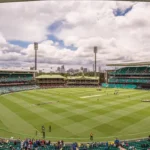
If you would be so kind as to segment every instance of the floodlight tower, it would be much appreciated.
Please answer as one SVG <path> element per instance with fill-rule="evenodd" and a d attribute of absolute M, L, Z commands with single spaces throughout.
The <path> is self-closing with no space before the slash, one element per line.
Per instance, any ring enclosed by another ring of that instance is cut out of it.
<path fill-rule="evenodd" d="M 96 76 L 96 67 L 97 69 L 96 62 L 96 58 L 97 50 L 97 46 L 94 46 L 94 50 L 95 58 L 95 71 L 94 69 L 95 73 L 95 78 Z"/>
<path fill-rule="evenodd" d="M 35 70 L 37 70 L 37 56 L 38 44 L 37 42 L 34 42 L 34 46 L 35 54 Z"/>
<path fill-rule="evenodd" d="M 94 65 L 93 63 L 93 65 L 93 74 L 95 69 L 94 68 L 95 68 Z"/>

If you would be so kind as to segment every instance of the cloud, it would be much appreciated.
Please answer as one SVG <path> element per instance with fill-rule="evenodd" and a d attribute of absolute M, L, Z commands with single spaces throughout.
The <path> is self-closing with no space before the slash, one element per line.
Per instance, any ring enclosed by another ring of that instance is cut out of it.
<path fill-rule="evenodd" d="M 0 22 L 1 22 L 0 27 L 1 32 L 2 32 L 7 40 L 15 40 L 30 41 L 30 42 L 46 40 L 47 38 L 47 34 L 49 33 L 48 29 L 49 25 L 53 23 L 55 20 L 63 18 L 62 7 L 65 14 L 65 8 L 69 7 L 69 4 L 71 7 L 71 3 L 68 2 L 68 6 L 67 7 L 65 2 L 61 5 L 58 5 L 58 2 L 44 1 L 42 2 L 34 2 L 14 3 L 8 3 L 0 4 L 0 15 L 1 13 Z M 55 10 L 59 9 L 58 10 L 58 11 Z"/>
<path fill-rule="evenodd" d="M 1 33 L 0 31 L 0 44 L 3 45 L 1 44 L 6 44 L 7 43 L 5 39 Z"/>
<path fill-rule="evenodd" d="M 41 69 L 43 68 L 49 70 L 51 66 L 56 67 L 63 64 L 69 67 L 77 67 L 82 66 L 92 68 L 94 58 L 93 47 L 98 45 L 98 51 L 97 55 L 98 65 L 102 65 L 108 63 L 116 63 L 132 61 L 144 61 L 149 59 L 149 54 L 150 44 L 149 40 L 150 36 L 150 3 L 118 2 L 113 2 L 85 1 L 81 2 L 77 1 L 66 2 L 50 1 L 46 1 L 44 2 L 37 2 L 9 4 L 0 4 L 0 46 L 0 56 L 2 67 L 6 62 L 6 66 L 28 67 L 28 68 L 34 65 L 34 56 L 33 41 L 39 41 L 38 60 L 38 68 Z M 133 8 L 123 16 L 115 16 L 113 10 L 118 9 L 124 13 L 129 7 Z M 10 39 L 12 41 L 21 41 L 29 44 L 26 48 L 24 47 L 17 46 L 15 42 L 9 43 Z M 63 41 L 65 46 L 60 49 L 59 41 Z M 57 41 L 50 39 L 50 35 L 52 35 L 58 39 Z M 77 49 L 73 51 L 70 46 L 76 46 Z"/>

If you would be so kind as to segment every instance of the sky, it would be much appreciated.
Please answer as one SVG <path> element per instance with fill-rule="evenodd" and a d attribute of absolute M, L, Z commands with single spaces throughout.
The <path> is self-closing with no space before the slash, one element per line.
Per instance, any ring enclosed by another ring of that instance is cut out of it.
<path fill-rule="evenodd" d="M 43 70 L 50 71 L 51 69 L 55 69 L 59 66 L 63 65 L 67 68 L 76 68 L 85 67 L 92 69 L 94 61 L 93 47 L 98 46 L 97 58 L 98 66 L 104 68 L 107 63 L 141 62 L 148 61 L 150 54 L 150 3 L 141 2 L 97 1 L 41 1 L 37 2 L 9 3 L 1 3 L 0 6 L 0 68 L 15 69 L 28 69 L 34 66 L 34 51 L 33 42 L 39 42 L 38 55 L 38 69 Z"/>

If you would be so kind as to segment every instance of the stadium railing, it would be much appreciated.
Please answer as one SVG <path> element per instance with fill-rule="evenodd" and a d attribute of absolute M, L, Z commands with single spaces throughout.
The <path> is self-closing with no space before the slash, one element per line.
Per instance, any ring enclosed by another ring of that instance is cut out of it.
<path fill-rule="evenodd" d="M 0 87 L 0 94 L 5 94 L 15 92 L 27 90 L 37 89 L 40 88 L 36 85 L 23 85 L 19 86 L 8 86 Z"/>
<path fill-rule="evenodd" d="M 8 75 L 0 74 L 0 83 L 3 82 L 15 82 L 28 81 L 32 81 L 33 79 L 32 75 L 19 75 L 21 74 L 14 75 L 16 74 Z"/>
<path fill-rule="evenodd" d="M 121 88 L 132 89 L 136 89 L 138 87 L 136 85 L 132 84 L 110 84 L 102 83 L 102 87 L 107 88 Z"/>
<path fill-rule="evenodd" d="M 125 78 L 127 79 L 123 78 L 111 78 L 111 80 L 110 78 L 108 82 L 111 83 L 150 83 L 150 79 L 146 79 L 140 78 L 136 79 L 132 78 Z"/>

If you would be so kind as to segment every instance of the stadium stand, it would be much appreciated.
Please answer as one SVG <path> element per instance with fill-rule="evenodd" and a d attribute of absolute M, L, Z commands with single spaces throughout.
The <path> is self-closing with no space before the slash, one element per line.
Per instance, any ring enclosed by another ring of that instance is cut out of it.
<path fill-rule="evenodd" d="M 150 75 L 150 67 L 145 67 L 141 66 L 143 67 L 140 66 L 138 67 L 127 67 L 121 68 L 115 71 L 111 72 L 110 71 L 110 75 L 142 75 L 140 74 L 145 75 Z"/>
<path fill-rule="evenodd" d="M 39 87 L 35 85 L 34 76 L 34 71 L 22 71 L 6 70 L 0 70 L 0 94 L 5 94 L 7 93 L 20 91 L 25 90 L 29 90 L 38 88 Z"/>
<path fill-rule="evenodd" d="M 58 87 L 64 87 L 65 85 L 65 77 L 64 77 L 60 75 L 41 75 L 36 77 L 36 81 L 37 85 L 41 87 L 42 88 Z"/>
<path fill-rule="evenodd" d="M 76 76 L 78 77 L 75 76 L 73 77 L 67 77 L 67 86 L 70 86 L 68 87 L 73 86 L 83 86 L 87 87 L 98 86 L 99 84 L 99 78 L 84 76 Z"/>
<path fill-rule="evenodd" d="M 34 85 L 23 85 L 19 86 L 20 85 L 16 86 L 6 86 L 0 87 L 0 95 L 3 94 L 5 94 L 15 92 L 29 90 L 31 90 L 39 88 L 38 86 Z"/>
<path fill-rule="evenodd" d="M 4 83 L 9 82 L 7 83 L 12 82 L 20 82 L 31 81 L 33 79 L 33 75 L 31 74 L 0 74 L 0 83 Z"/>
<path fill-rule="evenodd" d="M 90 77 L 84 76 L 78 76 L 68 77 L 66 78 L 60 75 L 39 75 L 41 76 L 37 76 L 36 79 L 37 85 L 38 85 L 42 88 L 59 87 L 74 87 L 79 86 L 86 87 L 84 86 L 89 87 L 98 86 L 99 84 L 99 78 Z"/>
<path fill-rule="evenodd" d="M 139 88 L 150 88 L 150 67 L 140 66 L 138 67 L 127 67 L 121 68 L 111 72 L 109 72 L 109 75 L 108 84 L 102 84 L 103 87 L 120 88 L 134 88 L 132 89 Z"/>

